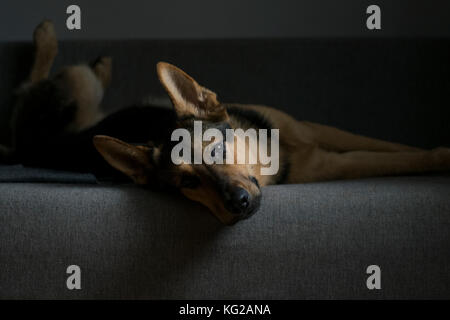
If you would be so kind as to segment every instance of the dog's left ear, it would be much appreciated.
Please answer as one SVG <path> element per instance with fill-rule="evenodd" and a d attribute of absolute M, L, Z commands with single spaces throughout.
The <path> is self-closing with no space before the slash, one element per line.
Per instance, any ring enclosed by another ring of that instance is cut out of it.
<path fill-rule="evenodd" d="M 93 138 L 94 147 L 110 165 L 128 176 L 137 184 L 148 184 L 152 181 L 149 181 L 155 168 L 155 165 L 159 156 L 159 149 L 145 146 L 134 146 L 113 137 L 98 135 Z"/>
<path fill-rule="evenodd" d="M 180 69 L 170 64 L 160 61 L 157 65 L 157 71 L 159 79 L 168 93 L 172 101 L 178 118 L 181 119 L 188 117 L 193 117 L 197 119 L 203 119 L 211 121 L 222 121 L 227 120 L 228 116 L 225 107 L 218 102 L 216 94 L 210 90 L 199 85 L 195 80 Z"/>

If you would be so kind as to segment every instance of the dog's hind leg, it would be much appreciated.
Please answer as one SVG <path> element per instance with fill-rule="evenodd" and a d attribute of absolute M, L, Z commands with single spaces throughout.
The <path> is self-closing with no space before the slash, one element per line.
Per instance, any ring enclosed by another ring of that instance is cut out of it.
<path fill-rule="evenodd" d="M 51 21 L 46 20 L 39 24 L 34 31 L 33 35 L 34 47 L 34 59 L 31 71 L 29 77 L 29 81 L 32 84 L 36 83 L 47 78 L 50 72 L 53 63 L 58 51 L 58 46 L 55 32 L 53 24 Z"/>
<path fill-rule="evenodd" d="M 388 152 L 415 151 L 424 151 L 421 149 L 400 144 L 367 137 L 355 134 L 329 126 L 308 122 L 300 122 L 312 131 L 313 141 L 316 143 L 322 148 L 332 151 L 340 152 L 355 151 L 365 151 Z"/>
<path fill-rule="evenodd" d="M 69 89 L 70 95 L 75 102 L 77 110 L 73 122 L 66 128 L 71 132 L 77 132 L 91 127 L 106 117 L 107 114 L 101 110 L 101 103 L 105 91 L 110 84 L 112 79 L 112 58 L 108 57 L 99 57 L 91 66 L 83 65 L 70 66 L 63 69 L 59 76 L 64 82 L 64 86 Z"/>

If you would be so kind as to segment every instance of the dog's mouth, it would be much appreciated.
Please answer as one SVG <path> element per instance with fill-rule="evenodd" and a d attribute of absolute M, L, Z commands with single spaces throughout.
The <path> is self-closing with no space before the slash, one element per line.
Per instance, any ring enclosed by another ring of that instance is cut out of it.
<path fill-rule="evenodd" d="M 253 216 L 260 208 L 262 193 L 258 184 L 254 183 L 253 185 L 247 186 L 229 184 L 216 189 L 212 187 L 208 188 L 203 188 L 201 194 L 194 192 L 199 189 L 182 188 L 181 191 L 186 197 L 200 203 L 209 208 L 212 213 L 224 224 L 228 225 L 232 225 L 239 221 L 247 219 Z"/>

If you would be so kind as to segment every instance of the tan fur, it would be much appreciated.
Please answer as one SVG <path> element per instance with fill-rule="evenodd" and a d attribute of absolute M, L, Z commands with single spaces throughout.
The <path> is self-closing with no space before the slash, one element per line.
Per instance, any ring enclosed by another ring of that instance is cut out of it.
<path fill-rule="evenodd" d="M 92 68 L 86 65 L 79 65 L 64 67 L 50 79 L 57 78 L 62 79 L 63 89 L 68 91 L 66 99 L 75 102 L 77 106 L 76 115 L 72 122 L 66 129 L 70 132 L 78 132 L 94 125 L 105 117 L 103 113 L 100 109 L 100 104 L 102 100 L 105 89 L 109 86 L 112 76 L 112 59 L 109 57 L 101 57 Z M 56 35 L 52 21 L 45 20 L 36 27 L 33 35 L 35 51 L 33 64 L 28 80 L 21 85 L 21 89 L 25 90 L 38 83 L 49 78 L 51 68 L 58 51 L 58 45 Z"/>
<path fill-rule="evenodd" d="M 271 120 L 274 128 L 280 128 L 280 146 L 285 145 L 290 152 L 288 159 L 292 165 L 287 181 L 289 183 L 311 182 L 340 179 L 351 179 L 369 177 L 450 170 L 450 148 L 440 148 L 428 151 L 412 147 L 357 135 L 331 127 L 308 122 L 298 121 L 283 112 L 265 106 L 247 105 L 241 105 L 242 108 L 249 108 L 260 112 Z"/>
<path fill-rule="evenodd" d="M 110 84 L 112 80 L 112 58 L 110 57 L 102 57 L 96 63 L 93 68 L 94 72 L 99 80 L 101 81 L 103 89 L 106 89 Z"/>
<path fill-rule="evenodd" d="M 180 123 L 184 117 L 215 122 L 229 122 L 233 128 L 248 129 L 236 120 L 228 116 L 227 107 L 232 106 L 254 110 L 270 121 L 272 128 L 279 129 L 280 167 L 290 167 L 284 183 L 298 183 L 392 175 L 450 170 L 450 148 L 440 148 L 429 151 L 349 133 L 336 128 L 304 121 L 299 121 L 280 111 L 266 106 L 248 105 L 227 105 L 219 102 L 215 93 L 199 84 L 181 69 L 169 64 L 161 62 L 157 64 L 158 77 L 171 99 Z M 254 198 L 261 196 L 259 188 L 252 178 L 256 178 L 261 186 L 277 183 L 277 176 L 260 176 L 261 163 L 254 164 L 194 165 L 182 164 L 171 169 L 171 183 L 180 189 L 185 196 L 206 206 L 225 224 L 232 224 L 239 218 L 225 209 L 222 195 L 218 193 L 211 171 L 216 174 L 227 178 L 227 184 L 244 189 Z M 105 88 L 111 83 L 112 61 L 109 57 L 103 57 L 91 68 L 84 65 L 66 67 L 56 75 L 61 82 L 63 90 L 67 90 L 67 99 L 76 103 L 77 111 L 73 122 L 67 130 L 77 131 L 90 127 L 104 117 L 99 108 Z M 114 138 L 103 136 L 95 136 L 94 145 L 107 162 L 130 177 L 138 184 L 149 184 L 155 176 L 154 171 L 160 157 L 160 149 L 155 147 L 134 146 Z M 48 78 L 58 47 L 53 24 L 49 21 L 45 21 L 36 28 L 34 35 L 35 57 L 28 81 L 20 89 L 26 89 Z M 200 178 L 201 184 L 196 188 L 182 187 L 181 179 L 184 173 Z M 249 144 L 240 145 L 235 142 L 235 161 L 238 153 L 249 153 Z M 7 154 L 9 150 L 0 149 L 0 154 Z"/>
<path fill-rule="evenodd" d="M 280 129 L 280 163 L 281 169 L 289 164 L 289 171 L 284 183 L 298 183 L 392 175 L 450 170 L 450 149 L 444 148 L 427 151 L 399 144 L 361 136 L 331 127 L 304 121 L 299 121 L 278 110 L 264 106 L 235 104 L 232 106 L 251 109 L 261 114 L 271 122 L 272 127 Z M 215 93 L 199 84 L 182 70 L 169 64 L 161 62 L 157 64 L 158 77 L 172 101 L 176 113 L 180 121 L 186 117 L 214 122 L 229 121 L 233 128 L 240 128 L 240 124 L 229 117 L 226 111 L 228 105 L 219 102 Z M 75 119 L 69 130 L 74 131 L 81 130 L 93 125 L 103 117 L 99 108 L 104 89 L 108 86 L 111 80 L 111 58 L 103 58 L 92 68 L 83 65 L 68 67 L 62 70 L 60 74 L 70 91 L 70 98 L 77 102 L 78 109 Z M 128 175 L 138 184 L 147 184 L 151 178 L 152 166 L 159 159 L 159 150 L 133 146 L 114 138 L 98 136 L 94 138 L 95 147 L 112 166 Z M 203 203 L 224 223 L 229 224 L 235 222 L 237 217 L 225 209 L 221 196 L 213 184 L 210 171 L 203 165 L 177 165 L 172 171 L 174 183 L 187 198 Z M 52 64 L 57 52 L 57 42 L 52 24 L 46 20 L 36 30 L 34 36 L 36 52 L 32 71 L 29 78 L 31 85 L 47 78 Z M 213 165 L 215 172 L 226 177 L 229 184 L 247 190 L 253 197 L 260 196 L 260 190 L 250 177 L 256 177 L 261 186 L 277 183 L 277 176 L 260 176 L 261 163 L 255 164 L 235 164 Z M 201 186 L 197 188 L 182 188 L 179 180 L 184 172 L 194 175 L 201 180 Z M 248 143 L 241 150 L 235 149 L 235 157 L 240 153 L 248 153 Z"/>
<path fill-rule="evenodd" d="M 297 120 L 278 110 L 266 106 L 230 104 L 220 104 L 213 92 L 201 86 L 193 79 L 181 70 L 166 63 L 158 63 L 157 69 L 159 78 L 171 98 L 176 113 L 180 119 L 190 117 L 199 120 L 205 119 L 212 122 L 229 121 L 233 128 L 249 129 L 250 124 L 235 123 L 236 119 L 228 117 L 226 110 L 228 106 L 251 109 L 263 115 L 271 124 L 272 128 L 279 129 L 279 145 L 281 170 L 288 167 L 288 174 L 284 183 L 298 183 L 392 175 L 450 170 L 450 149 L 444 148 L 427 151 L 399 144 L 361 136 L 323 125 Z M 205 164 L 197 165 L 183 164 L 172 169 L 172 173 L 181 178 L 185 172 L 202 179 L 200 186 L 195 188 L 181 188 L 181 192 L 190 199 L 200 202 L 206 206 L 224 223 L 229 224 L 235 222 L 237 217 L 225 209 L 222 199 L 212 182 L 211 171 L 226 178 L 229 184 L 244 189 L 255 197 L 261 193 L 250 177 L 256 177 L 261 186 L 277 183 L 277 176 L 260 176 L 261 163 L 255 164 L 236 164 L 210 165 L 208 169 Z M 249 153 L 249 144 L 237 144 L 235 139 L 235 164 L 239 153 Z M 180 185 L 179 181 L 175 183 L 176 187 Z"/>
<path fill-rule="evenodd" d="M 221 200 L 217 194 L 212 187 L 206 184 L 205 187 L 197 189 L 180 189 L 184 196 L 191 200 L 202 203 L 204 205 L 215 214 L 220 221 L 225 224 L 231 224 L 235 222 L 235 218 L 226 211 Z M 202 182 L 205 183 L 205 181 Z"/>
<path fill-rule="evenodd" d="M 174 106 L 176 112 L 179 117 L 195 116 L 196 119 L 221 120 L 226 120 L 227 116 L 225 108 L 218 102 L 216 94 L 210 90 L 205 88 L 198 84 L 195 80 L 180 69 L 174 66 L 164 62 L 159 62 L 157 65 L 157 71 L 158 77 L 161 83 L 165 88 Z"/>
<path fill-rule="evenodd" d="M 85 65 L 65 67 L 60 74 L 64 79 L 65 84 L 70 90 L 69 95 L 77 104 L 77 112 L 74 121 L 68 129 L 70 131 L 80 131 L 94 125 L 99 121 L 104 118 L 104 114 L 100 111 L 100 104 L 102 100 L 104 91 L 103 82 L 99 79 L 91 68 Z"/>
<path fill-rule="evenodd" d="M 250 164 L 250 147 L 253 143 L 258 145 L 258 141 L 251 141 L 246 138 L 247 142 L 242 141 L 242 138 L 238 136 L 235 136 L 234 145 L 234 164 L 229 167 L 229 170 L 234 170 L 240 173 L 242 177 L 252 176 L 256 177 L 260 185 L 266 185 L 273 184 L 274 176 L 265 175 L 261 175 L 261 168 L 265 166 L 259 162 L 258 154 L 254 155 L 258 162 L 254 164 Z M 240 123 L 235 123 L 231 118 L 231 124 L 233 128 L 240 128 L 244 130 L 249 129 Z M 245 154 L 245 164 L 238 164 L 238 154 Z M 280 151 L 280 156 L 281 158 L 286 154 L 286 150 L 282 148 Z M 247 107 L 244 105 L 233 104 L 233 106 L 237 106 L 243 108 Z M 229 151 L 230 147 L 228 144 L 227 148 Z M 227 107 L 232 105 L 228 104 Z M 247 106 L 250 108 L 252 106 Z"/>
<path fill-rule="evenodd" d="M 152 155 L 149 148 L 144 146 L 134 146 L 126 143 L 118 139 L 106 136 L 98 135 L 94 137 L 93 142 L 96 148 L 109 164 L 118 170 L 129 176 L 137 184 L 145 184 L 149 183 L 148 179 L 149 177 L 148 172 L 150 172 L 152 168 L 150 159 Z"/>
<path fill-rule="evenodd" d="M 56 35 L 53 25 L 50 21 L 47 20 L 38 25 L 34 32 L 33 37 L 35 49 L 35 53 L 33 65 L 32 70 L 29 77 L 29 81 L 33 84 L 47 78 L 54 60 L 57 54 L 58 50 Z"/>
<path fill-rule="evenodd" d="M 280 128 L 280 157 L 290 168 L 286 183 L 296 183 L 313 182 L 340 179 L 348 179 L 401 174 L 450 170 L 450 149 L 444 148 L 427 151 L 412 147 L 357 135 L 336 128 L 304 121 L 299 121 L 280 111 L 266 106 L 248 105 L 240 105 L 234 104 L 233 106 L 251 109 L 261 114 L 271 122 L 273 128 Z M 261 164 L 249 165 L 223 165 L 223 174 L 229 177 L 234 177 L 234 183 L 252 191 L 252 185 L 248 183 L 247 175 L 254 175 L 262 186 L 276 183 L 275 177 L 259 175 Z M 218 216 L 221 221 L 230 220 L 232 216 L 220 209 L 220 199 L 216 204 L 211 199 L 215 196 L 208 194 L 206 187 L 195 190 L 190 190 L 188 197 L 205 204 Z M 170 70 L 177 70 L 174 66 L 159 63 L 159 69 L 170 68 Z M 248 143 L 244 149 L 235 151 L 235 158 L 237 153 L 248 152 Z M 165 86 L 170 95 L 174 88 Z M 238 128 L 240 124 L 236 123 L 233 127 Z M 188 113 L 193 110 L 182 110 Z M 193 79 L 188 76 L 193 82 L 198 85 Z M 175 98 L 174 104 L 178 103 Z"/>

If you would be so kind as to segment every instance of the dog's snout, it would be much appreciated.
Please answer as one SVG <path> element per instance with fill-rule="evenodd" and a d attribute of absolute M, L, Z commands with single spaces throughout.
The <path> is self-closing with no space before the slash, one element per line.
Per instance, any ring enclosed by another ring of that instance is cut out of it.
<path fill-rule="evenodd" d="M 240 219 L 246 218 L 252 215 L 259 207 L 259 201 L 260 195 L 252 196 L 248 191 L 243 188 L 239 187 L 233 187 L 226 192 L 225 197 L 226 195 L 225 207 L 232 213 L 238 215 Z"/>
<path fill-rule="evenodd" d="M 236 207 L 237 205 L 242 211 L 248 208 L 250 201 L 250 196 L 248 192 L 245 189 L 241 188 L 237 188 L 233 194 L 232 197 L 232 201 L 236 203 Z"/>
<path fill-rule="evenodd" d="M 251 196 L 248 191 L 240 187 L 233 187 L 228 189 L 225 193 L 226 203 L 225 203 L 228 208 L 232 213 L 239 214 L 245 213 L 245 212 L 250 205 L 251 200 Z"/>

